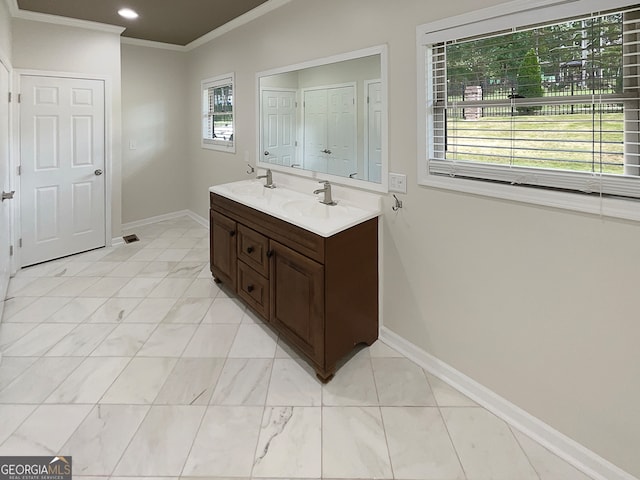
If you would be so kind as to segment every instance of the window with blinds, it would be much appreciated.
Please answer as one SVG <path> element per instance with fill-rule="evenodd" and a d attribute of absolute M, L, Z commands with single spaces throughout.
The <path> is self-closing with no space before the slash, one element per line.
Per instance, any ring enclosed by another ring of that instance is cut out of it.
<path fill-rule="evenodd" d="M 640 48 L 640 6 L 627 6 L 611 10 L 579 15 L 567 15 L 571 7 L 564 3 L 557 13 L 561 16 L 533 24 L 524 23 L 536 19 L 536 12 L 529 11 L 500 20 L 488 22 L 491 26 L 509 25 L 508 30 L 483 32 L 480 25 L 424 33 L 424 44 L 426 48 L 427 152 L 428 175 L 453 177 L 609 196 L 640 198 Z M 463 37 L 464 30 L 471 31 L 472 35 Z M 578 9 L 581 2 L 574 2 Z"/>
<path fill-rule="evenodd" d="M 230 74 L 208 79 L 202 82 L 202 147 L 207 148 L 218 149 L 226 151 L 234 150 L 234 113 L 233 109 L 234 101 L 234 78 L 233 74 Z"/>

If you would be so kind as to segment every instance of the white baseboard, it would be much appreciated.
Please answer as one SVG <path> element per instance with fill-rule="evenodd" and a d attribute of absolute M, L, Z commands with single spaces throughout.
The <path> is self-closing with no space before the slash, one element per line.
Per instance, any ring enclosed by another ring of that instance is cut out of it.
<path fill-rule="evenodd" d="M 186 210 L 186 215 L 204 227 L 209 228 L 209 220 L 204 218 L 189 210 Z"/>
<path fill-rule="evenodd" d="M 122 237 L 114 237 L 111 241 L 110 245 L 107 245 L 113 247 L 121 245 L 125 243 Z"/>
<path fill-rule="evenodd" d="M 122 225 L 122 230 L 128 230 L 139 227 L 155 223 L 162 221 L 176 219 L 185 216 L 190 216 L 191 211 L 187 210 L 183 210 L 165 214 L 156 216 L 132 222 L 127 223 Z"/>
<path fill-rule="evenodd" d="M 550 426 L 482 385 L 383 326 L 380 330 L 380 339 L 385 343 L 416 363 L 432 374 L 466 395 L 518 430 L 535 440 L 549 450 L 586 474 L 597 480 L 638 480 L 638 479 Z"/>

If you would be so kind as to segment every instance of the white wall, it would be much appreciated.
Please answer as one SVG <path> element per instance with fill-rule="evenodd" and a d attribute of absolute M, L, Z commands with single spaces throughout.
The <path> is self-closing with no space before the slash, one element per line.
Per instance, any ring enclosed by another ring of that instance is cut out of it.
<path fill-rule="evenodd" d="M 0 55 L 8 61 L 11 61 L 12 49 L 12 32 L 11 17 L 7 5 L 4 1 L 0 0 Z"/>
<path fill-rule="evenodd" d="M 50 71 L 107 77 L 110 90 L 111 104 L 106 107 L 111 109 L 111 143 L 110 147 L 112 163 L 111 175 L 112 181 L 112 200 L 111 205 L 112 237 L 121 236 L 121 85 L 120 62 L 120 38 L 118 34 L 19 19 L 13 19 L 13 68 Z"/>
<path fill-rule="evenodd" d="M 189 209 L 206 217 L 209 185 L 245 178 L 244 151 L 255 154 L 255 72 L 384 43 L 389 45 L 389 169 L 407 174 L 408 190 L 402 210 L 394 214 L 386 197 L 383 221 L 383 320 L 387 327 L 639 478 L 640 458 L 637 454 L 640 428 L 640 329 L 636 283 L 640 257 L 634 253 L 640 243 L 640 224 L 486 198 L 417 186 L 416 25 L 502 2 L 498 0 L 461 0 L 454 2 L 365 0 L 296 0 L 189 53 Z M 236 71 L 236 155 L 199 148 L 199 84 L 203 78 L 232 71 Z"/>
<path fill-rule="evenodd" d="M 123 141 L 122 194 L 122 222 L 126 223 L 186 209 L 188 201 L 186 181 L 188 165 L 185 153 L 187 129 L 186 54 L 179 52 L 122 44 L 122 109 Z"/>

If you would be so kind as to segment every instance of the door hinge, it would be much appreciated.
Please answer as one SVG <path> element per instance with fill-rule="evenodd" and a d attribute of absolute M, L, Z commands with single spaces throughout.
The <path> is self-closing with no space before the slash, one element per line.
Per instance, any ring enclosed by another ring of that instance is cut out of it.
<path fill-rule="evenodd" d="M 294 146 L 298 147 L 296 146 L 298 146 L 298 142 L 296 141 L 294 141 Z"/>
<path fill-rule="evenodd" d="M 21 174 L 21 166 L 17 166 L 17 175 L 20 176 Z"/>
<path fill-rule="evenodd" d="M 8 92 L 8 102 L 11 103 L 12 101 L 12 92 Z"/>
<path fill-rule="evenodd" d="M 367 96 L 367 104 L 371 103 L 370 102 L 370 98 L 371 97 Z"/>
<path fill-rule="evenodd" d="M 298 106 L 298 102 L 297 101 L 293 102 L 295 103 L 295 108 L 299 107 Z"/>
<path fill-rule="evenodd" d="M 21 248 L 22 248 L 23 244 L 22 238 L 21 237 L 18 241 L 18 247 Z"/>
<path fill-rule="evenodd" d="M 21 103 L 21 93 L 18 94 L 17 102 L 20 103 Z"/>
<path fill-rule="evenodd" d="M 12 256 L 13 256 L 14 252 L 14 248 L 12 244 L 9 249 L 9 255 Z"/>

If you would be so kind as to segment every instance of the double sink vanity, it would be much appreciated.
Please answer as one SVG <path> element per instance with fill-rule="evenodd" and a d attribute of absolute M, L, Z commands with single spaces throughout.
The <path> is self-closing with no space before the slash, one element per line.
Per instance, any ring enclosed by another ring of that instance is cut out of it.
<path fill-rule="evenodd" d="M 378 337 L 378 217 L 381 213 L 381 195 L 368 192 L 387 193 L 388 162 L 387 139 L 387 47 L 382 45 L 256 73 L 256 166 L 267 172 L 253 179 L 210 187 L 210 265 L 213 276 L 306 357 L 322 381 L 327 382 L 333 376 L 340 362 L 360 343 L 371 345 Z M 277 177 L 274 185 L 272 171 Z"/>
<path fill-rule="evenodd" d="M 378 337 L 378 231 L 379 199 L 364 205 L 360 202 L 356 205 L 339 196 L 336 205 L 324 204 L 332 186 L 326 183 L 318 185 L 317 194 L 303 193 L 287 186 L 268 188 L 260 180 L 247 180 L 210 187 L 210 267 L 215 280 L 237 295 L 241 300 L 308 359 L 321 381 L 326 382 L 334 375 L 339 362 L 359 343 L 371 345 Z"/>

